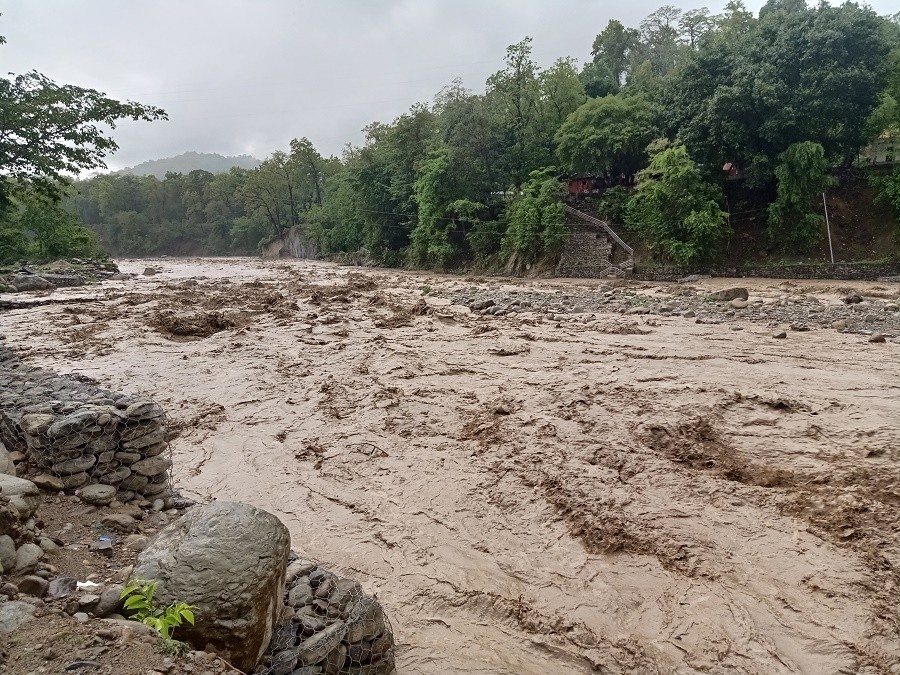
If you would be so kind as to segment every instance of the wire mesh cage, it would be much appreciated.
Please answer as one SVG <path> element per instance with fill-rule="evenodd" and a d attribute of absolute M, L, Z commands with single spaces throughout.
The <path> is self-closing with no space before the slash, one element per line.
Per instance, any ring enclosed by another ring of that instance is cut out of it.
<path fill-rule="evenodd" d="M 395 671 L 393 630 L 379 602 L 364 591 L 358 582 L 340 577 L 313 561 L 297 558 L 289 565 L 286 581 L 282 619 L 276 626 L 269 652 L 255 672 L 259 675 L 335 675 L 343 673 L 362 675 L 388 675 Z"/>
<path fill-rule="evenodd" d="M 152 401 L 100 388 L 87 378 L 63 377 L 44 370 L 27 366 L 7 349 L 0 353 L 0 439 L 11 453 L 18 475 L 27 477 L 44 490 L 78 492 L 86 502 L 101 505 L 117 500 L 123 503 L 133 502 L 162 509 L 172 507 L 173 499 L 170 471 L 172 465 L 166 416 L 161 406 Z"/>

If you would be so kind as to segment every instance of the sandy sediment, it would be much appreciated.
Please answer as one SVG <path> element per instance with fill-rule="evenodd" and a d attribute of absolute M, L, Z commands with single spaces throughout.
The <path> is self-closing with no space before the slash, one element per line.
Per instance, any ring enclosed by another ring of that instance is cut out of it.
<path fill-rule="evenodd" d="M 382 601 L 394 625 L 402 673 L 753 672 L 887 672 L 900 661 L 898 625 L 900 550 L 897 509 L 900 498 L 900 344 L 869 342 L 866 334 L 817 327 L 773 340 L 773 324 L 748 310 L 719 323 L 663 314 L 517 312 L 515 316 L 479 316 L 449 300 L 476 285 L 483 292 L 607 293 L 601 282 L 490 280 L 343 268 L 304 261 L 166 260 L 152 262 L 163 271 L 152 278 L 104 283 L 93 301 L 0 312 L 0 333 L 33 364 L 93 377 L 106 387 L 150 395 L 164 406 L 179 437 L 172 442 L 175 482 L 189 497 L 240 499 L 273 511 L 290 527 L 294 548 L 358 580 Z M 896 299 L 897 284 L 742 282 L 752 297 L 768 303 L 799 294 L 836 308 L 849 287 L 865 297 Z M 636 283 L 628 291 L 646 296 L 648 305 L 685 296 L 684 288 Z M 698 281 L 688 293 L 704 294 L 729 282 Z M 122 262 L 123 271 L 142 271 L 147 261 Z M 85 297 L 80 290 L 55 292 L 53 298 Z"/>

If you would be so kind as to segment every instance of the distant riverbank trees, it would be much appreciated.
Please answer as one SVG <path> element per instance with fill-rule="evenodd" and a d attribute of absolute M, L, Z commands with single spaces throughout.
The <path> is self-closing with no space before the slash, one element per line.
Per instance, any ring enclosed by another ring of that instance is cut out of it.
<path fill-rule="evenodd" d="M 0 78 L 0 262 L 4 263 L 29 258 L 49 258 L 63 256 L 92 256 L 104 253 L 94 233 L 82 227 L 71 211 L 60 208 L 59 201 L 71 183 L 70 176 L 86 171 L 105 168 L 104 157 L 119 147 L 106 129 L 114 129 L 117 122 L 123 119 L 150 121 L 166 118 L 165 112 L 156 107 L 110 99 L 100 92 L 72 85 L 60 85 L 36 71 Z M 0 37 L 0 46 L 6 38 Z"/>
<path fill-rule="evenodd" d="M 157 178 L 107 175 L 81 181 L 64 203 L 118 255 L 254 253 L 259 243 L 296 226 L 325 253 L 366 249 L 385 264 L 442 268 L 506 262 L 512 254 L 532 261 L 557 249 L 565 236 L 558 178 L 577 173 L 627 177 L 600 199 L 601 216 L 621 218 L 657 259 L 682 265 L 715 260 L 730 229 L 722 187 L 730 177 L 759 205 L 772 248 L 800 252 L 816 245 L 822 229 L 814 193 L 828 188 L 835 167 L 850 167 L 871 140 L 900 131 L 900 21 L 854 3 L 808 6 L 801 0 L 770 0 L 755 17 L 738 0 L 730 0 L 721 14 L 664 6 L 633 28 L 613 19 L 599 31 L 586 65 L 564 56 L 544 68 L 534 60 L 530 37 L 509 47 L 502 65 L 477 93 L 454 81 L 427 104 L 419 103 L 390 123 L 376 122 L 366 127 L 363 145 L 347 147 L 341 157 L 323 157 L 307 139 L 294 140 L 287 152 L 274 152 L 259 168 L 214 175 L 200 171 Z M 880 178 L 883 198 L 894 203 L 900 179 Z"/>

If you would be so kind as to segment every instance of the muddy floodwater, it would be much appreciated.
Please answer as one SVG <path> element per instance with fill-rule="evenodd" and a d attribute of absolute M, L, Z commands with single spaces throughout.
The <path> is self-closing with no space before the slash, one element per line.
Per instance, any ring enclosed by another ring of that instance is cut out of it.
<path fill-rule="evenodd" d="M 148 394 L 164 405 L 178 437 L 172 441 L 175 485 L 193 499 L 240 499 L 275 512 L 289 526 L 295 549 L 360 582 L 384 603 L 398 639 L 398 673 L 546 674 L 551 673 L 880 673 L 900 670 L 900 345 L 887 328 L 884 343 L 870 343 L 867 332 L 774 325 L 768 307 L 841 308 L 841 295 L 853 289 L 886 316 L 900 293 L 900 284 L 710 280 L 684 285 L 471 278 L 340 267 L 315 262 L 238 259 L 121 261 L 123 272 L 158 267 L 158 275 L 57 292 L 50 299 L 82 301 L 0 312 L 0 335 L 30 363 L 94 378 L 107 387 Z M 536 311 L 535 298 L 615 298 L 624 291 L 644 297 L 650 309 L 669 301 L 677 312 L 630 314 L 600 308 Z M 710 321 L 677 314 L 678 303 L 729 285 L 747 287 L 752 305 Z M 481 315 L 458 301 L 465 293 L 530 298 L 503 316 Z"/>

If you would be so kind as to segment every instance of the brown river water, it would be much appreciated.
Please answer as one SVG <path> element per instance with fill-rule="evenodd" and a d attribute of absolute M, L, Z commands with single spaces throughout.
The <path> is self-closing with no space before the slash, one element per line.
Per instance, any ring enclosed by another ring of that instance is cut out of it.
<path fill-rule="evenodd" d="M 165 406 L 178 436 L 172 443 L 175 485 L 193 499 L 243 500 L 276 513 L 289 526 L 295 549 L 360 582 L 384 602 L 398 640 L 398 672 L 491 674 L 748 672 L 753 673 L 875 673 L 900 671 L 898 504 L 900 499 L 900 344 L 869 344 L 863 336 L 822 329 L 773 340 L 771 327 L 748 319 L 738 331 L 681 317 L 598 315 L 591 317 L 480 317 L 438 295 L 470 286 L 547 291 L 600 286 L 589 281 L 482 279 L 339 267 L 316 262 L 243 259 L 165 259 L 120 262 L 123 272 L 159 267 L 155 276 L 54 293 L 61 300 L 90 296 L 96 300 L 0 312 L 0 334 L 31 363 L 94 378 L 105 386 L 150 395 Z M 776 281 L 741 281 L 764 299 L 782 293 Z M 804 290 L 836 303 L 829 284 L 810 284 Z M 661 298 L 671 286 L 642 284 L 642 292 Z M 697 287 L 711 290 L 727 282 L 710 279 Z"/>

